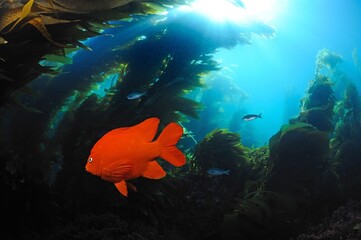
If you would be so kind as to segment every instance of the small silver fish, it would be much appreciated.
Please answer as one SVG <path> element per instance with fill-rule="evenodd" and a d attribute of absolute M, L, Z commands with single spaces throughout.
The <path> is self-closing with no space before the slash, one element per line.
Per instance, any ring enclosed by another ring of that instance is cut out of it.
<path fill-rule="evenodd" d="M 211 168 L 207 170 L 207 173 L 212 176 L 228 175 L 230 174 L 230 170 L 225 170 L 217 168 Z"/>
<path fill-rule="evenodd" d="M 138 99 L 139 98 L 146 95 L 147 93 L 146 91 L 140 92 L 142 91 L 133 91 L 127 95 L 127 99 L 130 100 Z"/>
<path fill-rule="evenodd" d="M 245 115 L 242 119 L 245 121 L 250 121 L 258 118 L 262 118 L 261 114 L 262 114 L 261 112 L 260 114 L 256 115 L 258 114 L 251 114 Z"/>

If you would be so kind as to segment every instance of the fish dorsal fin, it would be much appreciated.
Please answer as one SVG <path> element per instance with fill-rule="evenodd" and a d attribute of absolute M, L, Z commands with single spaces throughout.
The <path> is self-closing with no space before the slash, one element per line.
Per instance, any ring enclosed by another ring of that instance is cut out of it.
<path fill-rule="evenodd" d="M 115 183 L 115 186 L 119 192 L 123 195 L 127 197 L 128 196 L 128 192 L 127 185 L 125 181 L 126 180 L 122 180 L 122 181 Z"/>
<path fill-rule="evenodd" d="M 112 182 L 119 182 L 124 179 L 124 177 L 131 169 L 132 165 L 133 165 L 131 161 L 127 159 L 121 159 L 110 164 L 103 168 L 102 175 L 101 173 L 101 178 L 107 181 Z"/>
<path fill-rule="evenodd" d="M 132 127 L 131 131 L 138 134 L 139 135 L 147 142 L 151 142 L 154 138 L 156 133 L 157 133 L 158 127 L 160 121 L 159 119 L 154 117 L 155 118 L 150 118 Z"/>
<path fill-rule="evenodd" d="M 149 162 L 147 167 L 146 171 L 143 172 L 142 176 L 147 178 L 154 179 L 158 179 L 163 178 L 166 174 L 166 173 L 162 167 L 160 166 L 158 162 L 154 160 L 154 161 Z"/>

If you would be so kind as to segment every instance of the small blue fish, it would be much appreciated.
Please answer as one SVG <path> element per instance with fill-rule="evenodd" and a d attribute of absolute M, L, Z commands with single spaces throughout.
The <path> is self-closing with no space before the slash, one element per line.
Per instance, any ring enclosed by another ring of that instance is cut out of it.
<path fill-rule="evenodd" d="M 245 115 L 242 119 L 245 121 L 250 121 L 258 118 L 262 118 L 261 114 L 262 114 L 261 112 L 260 114 L 256 115 L 258 114 L 251 114 Z"/>
<path fill-rule="evenodd" d="M 217 168 L 211 168 L 207 170 L 207 173 L 212 176 L 228 175 L 230 174 L 230 170 L 225 170 Z"/>
<path fill-rule="evenodd" d="M 139 98 L 146 95 L 147 93 L 146 91 L 140 92 L 142 91 L 133 91 L 127 95 L 127 99 L 130 100 L 138 99 Z"/>

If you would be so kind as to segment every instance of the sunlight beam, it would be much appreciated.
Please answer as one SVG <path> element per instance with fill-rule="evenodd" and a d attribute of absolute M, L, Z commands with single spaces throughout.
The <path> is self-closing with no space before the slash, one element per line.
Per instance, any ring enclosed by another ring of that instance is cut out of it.
<path fill-rule="evenodd" d="M 197 0 L 191 4 L 191 8 L 196 11 L 207 16 L 215 21 L 221 22 L 228 21 L 243 23 L 245 23 L 256 20 L 260 20 L 266 22 L 274 19 L 281 10 L 284 4 L 287 0 L 225 0 Z"/>

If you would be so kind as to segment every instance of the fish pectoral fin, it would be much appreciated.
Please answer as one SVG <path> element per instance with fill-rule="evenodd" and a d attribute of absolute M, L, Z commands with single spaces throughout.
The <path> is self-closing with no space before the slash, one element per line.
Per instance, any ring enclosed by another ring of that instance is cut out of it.
<path fill-rule="evenodd" d="M 127 197 L 128 195 L 127 182 L 126 184 L 125 180 L 123 180 L 114 184 L 118 191 L 123 195 Z"/>
<path fill-rule="evenodd" d="M 108 166 L 103 168 L 102 177 L 105 180 L 112 182 L 119 182 L 124 179 L 124 176 L 130 171 L 133 164 L 132 163 L 130 160 L 123 160 L 119 161 L 116 161 Z"/>
<path fill-rule="evenodd" d="M 164 170 L 159 164 L 156 160 L 149 162 L 147 167 L 146 171 L 143 172 L 142 176 L 147 178 L 154 179 L 160 179 L 166 176 L 166 172 Z"/>

